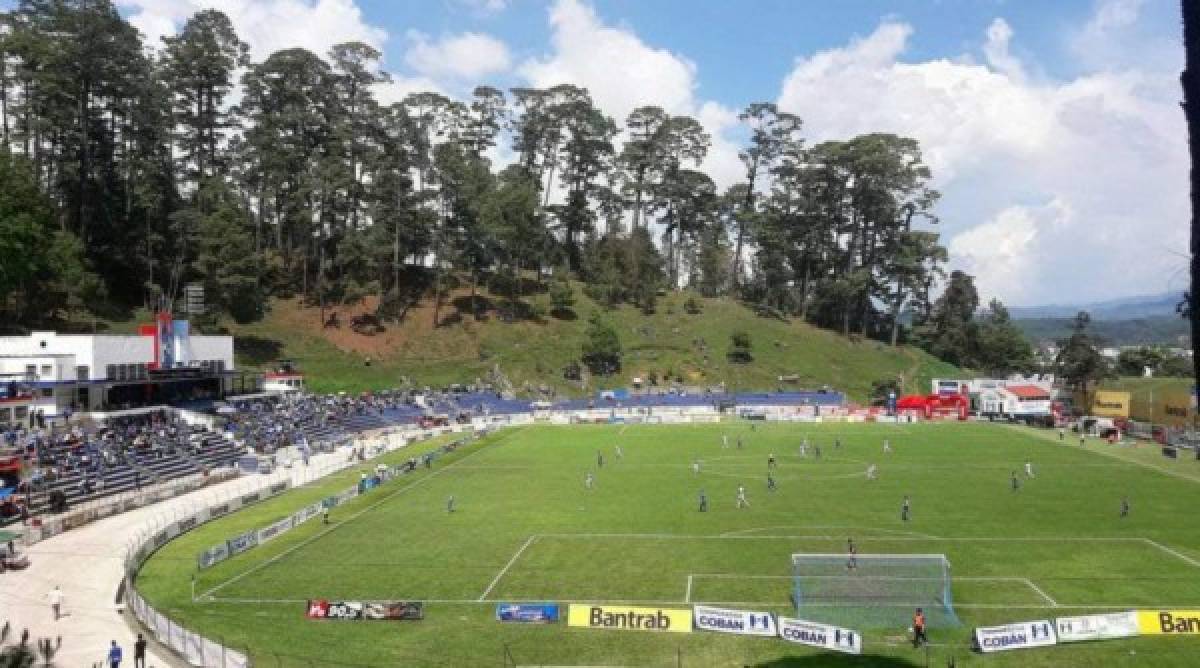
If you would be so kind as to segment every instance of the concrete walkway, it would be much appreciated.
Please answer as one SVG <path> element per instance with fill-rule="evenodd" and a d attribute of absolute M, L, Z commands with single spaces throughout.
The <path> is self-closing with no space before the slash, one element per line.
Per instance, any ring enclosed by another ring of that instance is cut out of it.
<path fill-rule="evenodd" d="M 114 600 L 123 576 L 123 562 L 126 550 L 136 536 L 150 528 L 190 514 L 204 503 L 237 493 L 244 493 L 289 478 L 294 486 L 309 482 L 347 459 L 348 449 L 311 457 L 308 468 L 298 464 L 270 475 L 241 477 L 95 522 L 48 539 L 23 549 L 32 562 L 28 569 L 0 574 L 0 625 L 9 620 L 18 638 L 22 629 L 29 629 L 32 639 L 62 637 L 62 647 L 54 662 L 64 668 L 89 668 L 104 659 L 111 641 L 115 639 L 124 651 L 124 665 L 132 666 L 138 624 L 131 611 L 120 612 Z M 147 667 L 187 666 L 168 649 L 158 644 L 151 633 L 145 633 L 148 641 Z M 55 622 L 46 596 L 57 584 L 65 595 L 62 618 Z"/>

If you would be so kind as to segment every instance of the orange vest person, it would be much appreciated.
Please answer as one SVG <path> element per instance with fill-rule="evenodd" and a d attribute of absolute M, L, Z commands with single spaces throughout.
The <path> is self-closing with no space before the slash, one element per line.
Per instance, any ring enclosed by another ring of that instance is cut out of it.
<path fill-rule="evenodd" d="M 926 623 L 922 608 L 917 608 L 913 617 L 913 647 L 918 648 L 922 642 L 928 643 L 928 639 L 925 632 Z"/>

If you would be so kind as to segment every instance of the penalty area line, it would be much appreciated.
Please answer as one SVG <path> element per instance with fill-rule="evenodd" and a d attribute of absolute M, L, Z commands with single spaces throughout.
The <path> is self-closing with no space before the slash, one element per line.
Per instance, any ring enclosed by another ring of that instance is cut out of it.
<path fill-rule="evenodd" d="M 537 534 L 529 536 L 525 542 L 513 555 L 504 567 L 495 577 L 477 600 L 484 603 L 490 593 L 504 576 L 516 562 L 527 548 L 538 538 Z"/>
<path fill-rule="evenodd" d="M 1167 546 L 1147 538 L 1142 538 L 1141 540 L 1154 547 L 1168 554 L 1178 558 L 1193 566 L 1200 567 L 1200 561 L 1195 560 Z"/>

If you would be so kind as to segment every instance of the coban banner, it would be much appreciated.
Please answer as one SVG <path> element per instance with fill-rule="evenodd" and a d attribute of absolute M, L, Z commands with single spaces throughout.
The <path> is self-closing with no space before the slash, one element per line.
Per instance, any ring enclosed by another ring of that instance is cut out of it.
<path fill-rule="evenodd" d="M 779 636 L 788 641 L 815 647 L 852 654 L 862 654 L 862 641 L 861 634 L 853 630 L 791 618 L 779 617 L 778 621 Z"/>
<path fill-rule="evenodd" d="M 1055 627 L 1047 620 L 1035 621 L 988 627 L 978 627 L 975 631 L 975 639 L 981 652 L 992 652 L 1023 648 L 1056 645 Z"/>
<path fill-rule="evenodd" d="M 606 605 L 571 604 L 568 609 L 568 625 L 574 627 L 688 633 L 692 631 L 692 609 L 684 609 Z"/>
<path fill-rule="evenodd" d="M 1132 637 L 1139 635 L 1138 615 L 1132 611 L 1057 618 L 1055 622 L 1058 642 L 1074 642 Z"/>
<path fill-rule="evenodd" d="M 735 634 L 774 637 L 778 635 L 777 629 L 773 615 L 768 612 L 725 609 L 705 606 L 694 606 L 693 611 L 694 624 L 696 629 L 701 630 Z"/>
<path fill-rule="evenodd" d="M 310 619 L 363 620 L 423 620 L 423 606 L 422 602 L 398 601 L 385 602 L 331 601 L 323 599 L 313 599 L 308 601 L 305 616 Z"/>
<path fill-rule="evenodd" d="M 250 530 L 242 534 L 228 540 L 229 555 L 232 556 L 253 548 L 257 543 L 258 530 Z"/>
<path fill-rule="evenodd" d="M 1138 628 L 1141 634 L 1152 635 L 1200 635 L 1200 610 L 1140 610 L 1136 612 Z"/>
<path fill-rule="evenodd" d="M 520 604 L 499 603 L 496 609 L 496 617 L 498 621 L 507 622 L 538 623 L 553 623 L 559 621 L 559 605 L 550 603 Z"/>

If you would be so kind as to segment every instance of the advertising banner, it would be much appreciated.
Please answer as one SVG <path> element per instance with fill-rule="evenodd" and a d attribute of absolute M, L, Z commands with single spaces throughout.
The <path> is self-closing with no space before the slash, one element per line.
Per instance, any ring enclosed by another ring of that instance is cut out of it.
<path fill-rule="evenodd" d="M 693 617 L 691 608 L 682 609 L 610 605 L 569 604 L 568 613 L 568 625 L 573 627 L 607 629 L 656 631 L 662 632 L 691 633 L 693 624 Z"/>
<path fill-rule="evenodd" d="M 364 603 L 364 618 L 370 620 L 396 620 L 415 621 L 424 619 L 422 602 L 393 601 L 391 602 L 382 602 Z"/>
<path fill-rule="evenodd" d="M 314 503 L 294 513 L 292 517 L 293 525 L 297 526 L 318 515 L 323 511 L 323 503 Z"/>
<path fill-rule="evenodd" d="M 1094 395 L 1091 411 L 1093 415 L 1104 417 L 1123 418 L 1128 418 L 1130 413 L 1130 400 L 1131 394 L 1127 392 L 1097 390 Z"/>
<path fill-rule="evenodd" d="M 1200 610 L 1140 610 L 1136 612 L 1138 628 L 1141 634 L 1148 635 L 1200 635 Z"/>
<path fill-rule="evenodd" d="M 270 525 L 258 531 L 257 542 L 260 545 L 289 530 L 293 527 L 293 518 L 289 516 Z"/>
<path fill-rule="evenodd" d="M 310 599 L 307 604 L 305 616 L 310 619 L 363 620 L 423 620 L 423 604 L 419 602 L 398 601 L 388 602 L 330 601 L 323 599 Z"/>
<path fill-rule="evenodd" d="M 975 631 L 975 637 L 980 651 L 987 653 L 1006 650 L 1055 645 L 1057 641 L 1054 626 L 1046 620 L 1035 621 L 988 627 L 978 627 Z"/>
<path fill-rule="evenodd" d="M 228 543 L 223 543 L 209 548 L 198 555 L 198 566 L 201 570 L 207 568 L 228 558 L 229 554 Z"/>
<path fill-rule="evenodd" d="M 851 654 L 862 654 L 862 641 L 861 634 L 853 630 L 796 619 L 788 618 L 780 616 L 778 620 L 779 636 L 785 640 L 796 643 Z"/>
<path fill-rule="evenodd" d="M 242 506 L 249 505 L 254 503 L 258 501 L 261 497 L 261 492 L 254 492 L 253 493 L 247 494 L 241 497 L 240 501 Z"/>
<path fill-rule="evenodd" d="M 503 622 L 542 623 L 553 623 L 559 621 L 559 605 L 550 603 L 520 604 L 499 603 L 496 609 L 496 620 Z"/>
<path fill-rule="evenodd" d="M 705 606 L 694 606 L 693 611 L 694 624 L 696 629 L 700 630 L 745 635 L 776 637 L 778 632 L 773 615 L 768 612 L 724 609 Z"/>
<path fill-rule="evenodd" d="M 274 495 L 278 494 L 286 490 L 289 485 L 289 481 L 282 481 L 269 486 L 269 494 Z"/>
<path fill-rule="evenodd" d="M 1056 618 L 1055 623 L 1058 640 L 1060 643 L 1132 637 L 1139 635 L 1138 617 L 1135 611 Z"/>
<path fill-rule="evenodd" d="M 232 556 L 253 548 L 257 543 L 258 530 L 250 530 L 242 534 L 228 540 L 228 545 L 229 555 Z"/>

